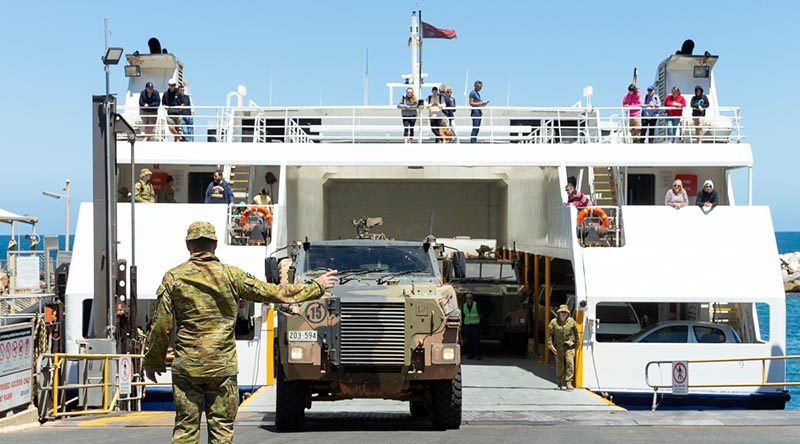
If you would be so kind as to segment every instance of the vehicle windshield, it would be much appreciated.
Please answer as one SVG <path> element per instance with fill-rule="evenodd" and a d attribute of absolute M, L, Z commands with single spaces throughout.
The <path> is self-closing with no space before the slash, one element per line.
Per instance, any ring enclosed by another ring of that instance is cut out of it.
<path fill-rule="evenodd" d="M 473 279 L 499 280 L 512 282 L 516 282 L 516 276 L 512 264 L 508 263 L 490 262 L 473 262 L 467 261 L 465 276 L 468 279 L 472 278 Z"/>
<path fill-rule="evenodd" d="M 410 274 L 422 273 L 434 275 L 429 253 L 425 252 L 422 246 L 367 246 L 323 245 L 312 245 L 307 252 L 305 264 L 305 271 L 328 269 L 335 269 L 342 273 L 364 271 L 368 273 L 381 273 L 381 274 L 406 272 Z"/>

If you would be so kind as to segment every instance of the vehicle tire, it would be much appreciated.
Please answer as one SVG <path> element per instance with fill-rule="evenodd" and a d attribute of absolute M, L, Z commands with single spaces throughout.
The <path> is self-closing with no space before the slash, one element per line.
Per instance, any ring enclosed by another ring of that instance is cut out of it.
<path fill-rule="evenodd" d="M 451 380 L 434 382 L 431 386 L 431 423 L 436 430 L 459 429 L 462 418 L 462 390 L 461 367 L 459 366 L 455 377 Z"/>
<path fill-rule="evenodd" d="M 278 267 L 277 258 L 271 256 L 266 258 L 265 259 L 265 279 L 268 283 L 277 284 L 279 283 Z"/>
<path fill-rule="evenodd" d="M 285 258 L 278 262 L 277 266 L 279 279 L 280 284 L 290 283 L 290 269 L 293 265 L 293 261 L 289 258 Z"/>
<path fill-rule="evenodd" d="M 416 401 L 412 400 L 410 403 L 410 413 L 413 418 L 417 419 L 426 418 L 430 418 L 430 411 L 426 405 L 424 401 Z"/>
<path fill-rule="evenodd" d="M 275 419 L 275 425 L 278 431 L 295 431 L 303 429 L 307 392 L 307 387 L 304 382 L 294 381 L 285 381 L 283 369 L 279 359 L 276 359 L 276 396 Z"/>

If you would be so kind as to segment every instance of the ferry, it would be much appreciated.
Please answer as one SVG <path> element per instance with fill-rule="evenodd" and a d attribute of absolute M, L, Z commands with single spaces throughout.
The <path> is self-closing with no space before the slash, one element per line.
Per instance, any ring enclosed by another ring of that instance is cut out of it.
<path fill-rule="evenodd" d="M 126 54 L 131 76 L 117 111 L 138 133 L 135 144 L 119 140 L 115 160 L 117 257 L 132 263 L 131 211 L 135 209 L 135 246 L 138 298 L 136 325 L 145 332 L 156 302 L 156 292 L 165 271 L 189 258 L 182 238 L 189 223 L 204 219 L 215 225 L 220 240 L 217 256 L 263 279 L 273 258 L 284 258 L 294 241 L 354 238 L 353 219 L 381 215 L 384 231 L 396 239 L 455 238 L 492 239 L 506 255 L 529 263 L 530 282 L 570 289 L 568 304 L 582 327 L 576 370 L 576 384 L 628 408 L 699 408 L 783 408 L 786 401 L 784 360 L 743 360 L 786 355 L 785 298 L 779 269 L 773 263 L 778 252 L 769 208 L 752 204 L 753 149 L 745 137 L 741 108 L 721 105 L 714 75 L 719 55 L 695 54 L 690 43 L 658 65 L 653 85 L 662 102 L 678 86 L 687 105 L 678 116 L 668 116 L 664 107 L 656 108 L 654 132 L 642 144 L 632 108 L 593 106 L 591 86 L 570 106 L 484 107 L 476 143 L 470 143 L 473 121 L 469 105 L 454 108 L 452 143 L 436 144 L 430 107 L 420 107 L 411 144 L 407 143 L 397 102 L 409 87 L 423 100 L 435 85 L 421 69 L 419 19 L 411 14 L 411 72 L 387 84 L 389 100 L 385 106 L 262 106 L 249 99 L 244 85 L 227 94 L 223 105 L 185 107 L 177 120 L 160 106 L 154 119 L 142 119 L 138 96 L 149 81 L 163 94 L 172 80 L 192 90 L 182 61 L 152 41 L 151 50 Z M 93 202 L 81 203 L 66 295 L 66 352 L 77 353 L 92 339 L 95 262 Z M 268 383 L 268 306 L 243 304 L 236 330 L 240 392 L 251 392 Z M 176 203 L 131 204 L 129 193 L 143 168 L 151 169 L 154 188 L 173 186 Z M 262 242 L 249 237 L 250 221 L 239 213 L 263 188 L 269 193 L 271 222 Z M 235 205 L 204 204 L 205 191 L 218 169 L 233 188 Z M 690 364 L 688 394 L 672 393 L 673 361 L 714 361 Z M 664 196 L 680 178 L 691 202 L 680 210 L 664 204 Z M 719 204 L 708 212 L 695 205 L 695 197 L 706 181 L 713 182 Z M 589 211 L 569 204 L 565 188 L 573 177 L 575 188 L 595 202 Z M 538 309 L 550 320 L 549 310 L 531 298 L 532 342 L 542 343 Z M 701 87 L 709 102 L 703 118 L 693 118 L 690 103 L 696 86 Z M 640 334 L 627 338 L 598 334 L 628 322 Z M 643 99 L 647 85 L 638 84 Z M 759 312 L 769 325 L 760 325 Z"/>

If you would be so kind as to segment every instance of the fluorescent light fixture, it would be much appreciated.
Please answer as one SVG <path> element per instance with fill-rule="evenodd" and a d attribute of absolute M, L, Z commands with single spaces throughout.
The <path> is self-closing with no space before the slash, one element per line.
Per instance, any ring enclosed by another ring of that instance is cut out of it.
<path fill-rule="evenodd" d="M 140 65 L 126 65 L 124 68 L 124 72 L 126 77 L 139 77 L 141 76 L 141 72 Z"/>
<path fill-rule="evenodd" d="M 42 191 L 42 194 L 45 196 L 53 198 L 58 199 L 62 198 L 63 196 L 59 194 L 47 191 Z"/>
<path fill-rule="evenodd" d="M 106 65 L 114 65 L 118 64 L 124 52 L 123 48 L 117 47 L 109 47 L 106 52 L 103 58 L 103 63 Z"/>

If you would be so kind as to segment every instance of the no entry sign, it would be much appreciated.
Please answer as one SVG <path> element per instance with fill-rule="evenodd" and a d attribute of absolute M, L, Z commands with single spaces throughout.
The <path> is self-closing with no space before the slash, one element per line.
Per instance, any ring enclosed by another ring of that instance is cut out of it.
<path fill-rule="evenodd" d="M 674 361 L 672 364 L 672 393 L 675 395 L 688 395 L 688 365 L 687 361 Z"/>

